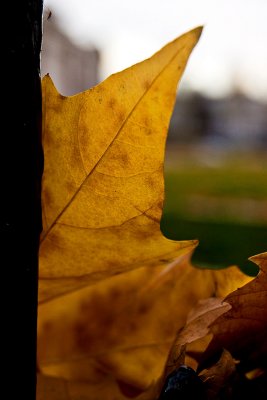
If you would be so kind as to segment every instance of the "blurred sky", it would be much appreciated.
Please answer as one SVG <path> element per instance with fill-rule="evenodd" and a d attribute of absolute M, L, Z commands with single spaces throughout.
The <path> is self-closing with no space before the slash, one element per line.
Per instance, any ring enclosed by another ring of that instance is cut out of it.
<path fill-rule="evenodd" d="M 101 67 L 100 76 L 101 80 L 111 74 L 149 57 L 163 46 L 181 34 L 199 25 L 204 25 L 204 30 L 199 43 L 193 52 L 183 77 L 182 86 L 201 91 L 211 96 L 221 96 L 234 89 L 241 90 L 253 98 L 267 100 L 267 0 L 87 0 L 44 0 L 44 16 L 50 8 L 52 12 L 52 18 L 57 18 L 59 24 L 75 43 L 85 46 L 90 42 L 101 50 Z"/>

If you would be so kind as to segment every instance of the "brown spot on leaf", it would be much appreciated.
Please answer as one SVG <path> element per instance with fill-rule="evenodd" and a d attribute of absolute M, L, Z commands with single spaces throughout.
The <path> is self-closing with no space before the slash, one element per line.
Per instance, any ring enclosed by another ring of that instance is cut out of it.
<path fill-rule="evenodd" d="M 67 188 L 67 193 L 71 194 L 77 190 L 77 186 L 76 186 L 75 182 L 74 182 L 71 180 L 66 180 L 65 184 L 66 190 Z"/>
<path fill-rule="evenodd" d="M 108 100 L 107 106 L 108 105 L 109 108 L 114 109 L 116 104 L 116 99 L 112 97 Z"/>
<path fill-rule="evenodd" d="M 151 82 L 148 80 L 146 80 L 143 82 L 143 86 L 146 92 L 151 86 Z"/>
<path fill-rule="evenodd" d="M 124 121 L 125 117 L 125 112 L 123 110 L 119 110 L 117 114 L 117 116 L 120 121 Z"/>
<path fill-rule="evenodd" d="M 164 205 L 163 200 L 160 200 L 157 204 L 157 206 L 156 207 L 161 210 L 162 210 L 163 206 Z"/>
<path fill-rule="evenodd" d="M 125 166 L 126 165 L 129 163 L 129 155 L 125 152 L 120 152 L 117 156 L 117 160 L 118 160 L 120 164 Z"/>
<path fill-rule="evenodd" d="M 64 248 L 65 240 L 57 233 L 52 230 L 51 231 L 49 235 L 49 238 L 46 244 L 46 246 L 52 246 L 50 247 L 54 250 L 52 251 L 60 251 L 58 250 Z M 43 255 L 46 256 L 46 254 Z"/>
<path fill-rule="evenodd" d="M 148 313 L 150 309 L 150 304 L 148 302 L 144 302 L 140 304 L 137 311 L 138 311 L 138 314 L 143 315 Z"/>
<path fill-rule="evenodd" d="M 153 177 L 148 175 L 146 178 L 146 182 L 145 180 L 146 186 L 150 189 L 154 189 L 155 187 L 155 179 L 153 179 Z"/>
<path fill-rule="evenodd" d="M 43 201 L 47 208 L 50 208 L 53 204 L 53 200 L 50 190 L 47 190 L 43 191 Z"/>
<path fill-rule="evenodd" d="M 51 113 L 61 114 L 62 112 L 62 105 L 61 101 L 58 101 L 54 102 L 52 109 L 51 107 L 50 110 L 51 111 L 53 112 Z M 59 96 L 60 100 L 66 99 L 66 98 L 60 95 Z"/>
<path fill-rule="evenodd" d="M 101 348 L 102 342 L 111 342 L 112 338 L 109 336 L 114 320 L 113 314 L 110 311 L 111 301 L 105 296 L 101 296 L 96 293 L 89 299 L 91 300 L 82 302 L 80 306 L 81 314 L 77 322 L 75 323 L 74 330 L 75 341 L 79 349 L 89 352 L 98 348 Z"/>

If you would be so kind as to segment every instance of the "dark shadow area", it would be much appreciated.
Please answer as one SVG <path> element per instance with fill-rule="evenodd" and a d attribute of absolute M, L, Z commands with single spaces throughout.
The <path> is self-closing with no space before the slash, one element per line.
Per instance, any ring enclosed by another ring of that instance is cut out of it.
<path fill-rule="evenodd" d="M 199 245 L 193 254 L 192 261 L 195 266 L 219 268 L 226 267 L 232 265 L 237 265 L 246 273 L 250 275 L 256 275 L 258 271 L 258 267 L 247 259 L 251 256 L 263 252 L 266 250 L 267 227 L 259 226 L 245 226 L 234 224 L 207 222 L 200 222 L 184 220 L 172 214 L 164 214 L 161 224 L 161 228 L 166 237 L 176 240 L 199 239 Z"/>

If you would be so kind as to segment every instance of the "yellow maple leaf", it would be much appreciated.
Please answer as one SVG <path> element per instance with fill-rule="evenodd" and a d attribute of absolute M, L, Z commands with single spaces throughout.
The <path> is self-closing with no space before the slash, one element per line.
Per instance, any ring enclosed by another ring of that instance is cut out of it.
<path fill-rule="evenodd" d="M 45 162 L 43 180 L 43 222 L 44 226 L 40 249 L 40 300 L 77 288 L 95 280 L 134 268 L 138 265 L 151 265 L 163 258 L 163 263 L 173 260 L 186 246 L 192 246 L 192 242 L 172 242 L 161 235 L 159 224 L 162 212 L 163 196 L 163 165 L 165 144 L 169 122 L 176 97 L 177 84 L 182 74 L 189 56 L 201 33 L 201 28 L 197 28 L 178 38 L 149 59 L 110 77 L 98 86 L 75 96 L 63 97 L 56 90 L 49 76 L 44 77 L 42 84 L 43 96 L 43 142 Z"/>
<path fill-rule="evenodd" d="M 45 161 L 42 196 L 44 229 L 41 237 L 40 254 L 38 328 L 38 362 L 41 373 L 37 394 L 39 398 L 81 400 L 124 399 L 127 393 L 138 395 L 140 399 L 153 399 L 158 392 L 157 383 L 162 375 L 169 352 L 177 332 L 183 326 L 190 311 L 199 300 L 214 295 L 218 283 L 212 271 L 195 269 L 188 260 L 198 241 L 172 241 L 165 238 L 160 231 L 160 222 L 164 197 L 163 165 L 165 144 L 169 122 L 176 97 L 177 86 L 192 50 L 201 35 L 201 28 L 196 28 L 170 43 L 149 59 L 110 77 L 98 86 L 74 96 L 64 98 L 57 91 L 48 75 L 43 80 L 43 142 Z M 57 393 L 54 387 L 58 384 Z"/>

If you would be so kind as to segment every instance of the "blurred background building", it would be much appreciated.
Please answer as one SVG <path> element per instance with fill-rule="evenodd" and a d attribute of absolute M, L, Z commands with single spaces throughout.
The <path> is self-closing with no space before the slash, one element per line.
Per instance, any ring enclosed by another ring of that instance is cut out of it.
<path fill-rule="evenodd" d="M 178 96 L 175 106 L 170 126 L 169 135 L 169 141 L 175 143 L 187 143 L 192 145 L 203 144 L 211 146 L 218 149 L 227 149 L 231 151 L 244 149 L 259 150 L 267 149 L 267 103 L 256 100 L 248 97 L 240 91 L 234 91 L 227 96 L 220 98 L 210 98 L 200 93 L 191 91 Z"/>
<path fill-rule="evenodd" d="M 73 43 L 60 28 L 55 17 L 48 19 L 44 17 L 43 32 L 43 41 L 41 55 L 41 75 L 50 74 L 56 86 L 60 93 L 67 96 L 72 95 L 85 90 L 97 84 L 99 80 L 99 66 L 100 56 L 99 52 L 93 45 L 89 45 L 85 48 L 80 47 Z"/>

